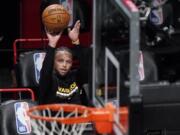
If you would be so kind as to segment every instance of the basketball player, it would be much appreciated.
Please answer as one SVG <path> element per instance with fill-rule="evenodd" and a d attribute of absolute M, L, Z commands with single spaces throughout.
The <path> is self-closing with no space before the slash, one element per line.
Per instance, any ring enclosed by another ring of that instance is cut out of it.
<path fill-rule="evenodd" d="M 61 37 L 63 31 L 62 31 L 58 34 L 50 34 L 47 30 L 46 32 L 47 36 L 49 40 L 49 42 L 46 54 L 41 71 L 40 80 L 40 104 L 62 103 L 66 103 L 79 104 L 87 105 L 87 98 L 85 93 L 81 86 L 81 82 L 77 79 L 80 75 L 78 70 L 71 70 L 72 65 L 73 61 L 73 56 L 72 52 L 69 48 L 65 47 L 56 48 L 58 42 Z M 81 46 L 79 44 L 79 39 L 80 21 L 78 20 L 75 24 L 71 31 L 70 27 L 68 30 L 68 35 L 74 46 L 76 50 L 80 53 Z"/>

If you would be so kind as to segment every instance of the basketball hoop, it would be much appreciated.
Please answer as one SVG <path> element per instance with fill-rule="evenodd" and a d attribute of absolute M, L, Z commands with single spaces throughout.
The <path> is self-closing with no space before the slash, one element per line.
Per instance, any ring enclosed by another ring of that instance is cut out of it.
<path fill-rule="evenodd" d="M 46 135 L 44 134 L 53 135 L 60 135 L 58 134 L 64 135 L 62 134 L 71 135 L 82 135 L 82 134 L 85 130 L 88 124 L 93 123 L 95 126 L 97 132 L 101 134 L 107 133 L 111 133 L 113 128 L 113 124 L 114 120 L 113 115 L 115 111 L 115 107 L 111 104 L 107 104 L 104 108 L 92 108 L 84 106 L 72 104 L 51 104 L 47 105 L 40 105 L 31 107 L 27 112 L 27 115 L 31 118 L 32 132 L 36 135 Z"/>

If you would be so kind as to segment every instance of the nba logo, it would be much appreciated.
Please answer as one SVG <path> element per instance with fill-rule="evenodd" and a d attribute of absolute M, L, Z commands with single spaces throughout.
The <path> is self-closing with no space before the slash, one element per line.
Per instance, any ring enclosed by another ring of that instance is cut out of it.
<path fill-rule="evenodd" d="M 40 73 L 44 59 L 45 55 L 45 53 L 35 53 L 33 56 L 34 61 L 35 73 L 35 78 L 37 83 L 39 83 L 40 75 Z"/>
<path fill-rule="evenodd" d="M 17 131 L 18 134 L 27 134 L 31 133 L 31 126 L 30 119 L 26 112 L 29 108 L 29 107 L 28 103 L 24 102 L 19 102 L 14 104 L 15 112 L 16 123 Z"/>

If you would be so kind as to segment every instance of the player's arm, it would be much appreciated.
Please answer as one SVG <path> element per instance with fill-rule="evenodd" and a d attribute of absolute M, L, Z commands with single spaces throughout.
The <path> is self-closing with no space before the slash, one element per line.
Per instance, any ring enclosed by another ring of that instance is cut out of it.
<path fill-rule="evenodd" d="M 75 53 L 75 56 L 79 59 L 81 55 L 82 46 L 81 48 L 80 43 L 79 36 L 80 32 L 80 28 L 81 24 L 79 19 L 78 22 L 77 20 L 73 28 L 72 29 L 68 28 L 68 35 L 73 45 L 73 49 Z"/>
<path fill-rule="evenodd" d="M 53 71 L 54 64 L 55 50 L 56 47 L 59 40 L 61 36 L 62 32 L 61 32 L 57 35 L 53 35 L 47 32 L 46 33 L 49 41 L 46 54 L 43 64 L 41 72 L 42 76 L 41 79 L 45 79 L 43 78 L 44 76 L 49 78 L 49 75 L 51 75 Z"/>
<path fill-rule="evenodd" d="M 48 45 L 53 48 L 57 48 L 56 47 L 61 36 L 63 31 L 62 31 L 57 34 L 52 34 L 47 31 L 46 30 L 46 34 L 47 36 L 49 41 Z"/>
<path fill-rule="evenodd" d="M 46 55 L 44 59 L 41 71 L 39 84 L 40 94 L 40 102 L 41 104 L 44 103 L 45 98 L 49 90 L 50 91 L 51 89 L 53 79 L 52 76 L 54 62 L 55 52 L 55 48 L 53 48 L 49 46 L 48 46 L 46 51 Z"/>
<path fill-rule="evenodd" d="M 56 46 L 60 37 L 61 37 L 61 33 L 60 33 L 57 35 L 52 35 L 47 32 L 47 36 L 49 40 L 49 41 L 46 53 L 45 59 L 44 59 L 41 71 L 39 87 L 40 87 L 40 92 L 41 100 L 43 100 L 44 95 L 46 95 L 47 94 L 50 89 L 51 91 L 52 82 L 53 80 L 52 75 L 54 67 L 54 62 L 55 52 Z"/>
<path fill-rule="evenodd" d="M 70 39 L 71 40 L 73 45 L 79 45 L 80 43 L 79 39 L 80 27 L 81 23 L 80 25 L 80 20 L 76 21 L 76 22 L 73 28 L 72 29 L 68 28 L 68 35 Z"/>

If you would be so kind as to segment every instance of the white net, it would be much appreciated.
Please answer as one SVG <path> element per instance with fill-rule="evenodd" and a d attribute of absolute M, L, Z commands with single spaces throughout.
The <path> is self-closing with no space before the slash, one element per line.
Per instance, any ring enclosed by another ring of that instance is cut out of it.
<path fill-rule="evenodd" d="M 89 125 L 91 125 L 91 123 L 80 123 L 68 124 L 60 123 L 56 120 L 52 121 L 48 121 L 44 120 L 31 118 L 32 132 L 35 135 L 82 135 L 85 130 L 88 130 Z M 49 117 L 50 118 L 71 118 L 79 116 L 82 117 L 86 117 L 87 115 L 87 110 L 84 110 L 84 112 L 79 113 L 78 108 L 75 108 L 74 111 L 70 112 L 65 112 L 63 108 L 62 108 L 57 111 L 53 111 L 48 108 L 47 109 L 32 111 L 33 115 L 38 116 L 43 116 L 47 118 Z"/>

